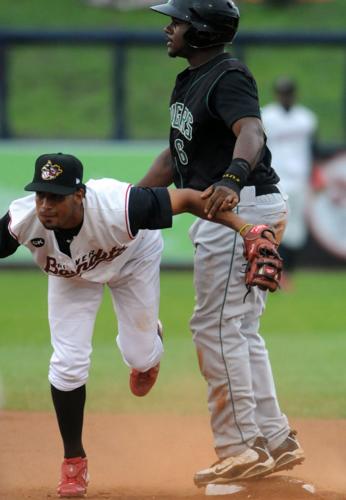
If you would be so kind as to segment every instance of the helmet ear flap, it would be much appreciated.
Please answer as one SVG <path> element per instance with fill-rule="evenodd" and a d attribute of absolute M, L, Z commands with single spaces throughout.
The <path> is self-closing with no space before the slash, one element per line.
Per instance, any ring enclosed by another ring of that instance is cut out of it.
<path fill-rule="evenodd" d="M 190 18 L 188 22 L 192 25 L 185 35 L 185 39 L 190 46 L 196 48 L 204 48 L 227 44 L 232 42 L 237 33 L 239 21 L 239 10 L 231 0 L 210 0 L 203 2 L 196 0 L 185 0 L 189 6 Z"/>
<path fill-rule="evenodd" d="M 236 28 L 233 35 L 228 32 L 224 33 L 221 32 L 217 33 L 199 30 L 192 25 L 185 34 L 184 38 L 188 45 L 193 48 L 204 48 L 227 44 L 231 42 L 234 38 L 236 34 Z"/>
<path fill-rule="evenodd" d="M 198 30 L 198 29 L 191 25 L 188 31 L 185 33 L 184 38 L 190 47 L 195 48 L 201 48 L 210 46 L 214 45 L 215 39 L 215 34 L 214 36 L 210 33 L 203 31 Z"/>

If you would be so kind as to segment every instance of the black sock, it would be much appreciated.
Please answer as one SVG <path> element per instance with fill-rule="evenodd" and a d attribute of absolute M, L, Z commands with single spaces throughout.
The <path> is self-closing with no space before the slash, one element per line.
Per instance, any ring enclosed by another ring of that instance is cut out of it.
<path fill-rule="evenodd" d="M 86 455 L 82 442 L 83 419 L 84 413 L 84 408 L 86 397 L 86 390 L 85 385 L 71 391 L 60 391 L 51 385 L 51 393 L 57 417 L 59 427 L 64 447 L 64 458 L 85 457 Z"/>

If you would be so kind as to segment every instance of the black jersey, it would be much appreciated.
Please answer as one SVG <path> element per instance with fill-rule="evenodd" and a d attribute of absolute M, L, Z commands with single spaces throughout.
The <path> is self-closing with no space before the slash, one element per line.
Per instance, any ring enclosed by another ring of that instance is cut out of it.
<path fill-rule="evenodd" d="M 177 187 L 189 187 L 199 190 L 203 190 L 220 179 L 231 162 L 236 141 L 236 137 L 231 130 L 233 123 L 244 117 L 254 117 L 261 118 L 256 83 L 247 67 L 228 53 L 223 53 L 200 67 L 193 69 L 187 68 L 177 76 L 175 87 L 173 91 L 170 103 L 171 124 L 170 141 L 170 148 L 174 163 L 174 182 Z M 268 147 L 264 146 L 259 162 L 248 178 L 247 185 L 259 185 L 274 184 L 278 182 L 279 178 L 271 166 L 271 155 Z"/>

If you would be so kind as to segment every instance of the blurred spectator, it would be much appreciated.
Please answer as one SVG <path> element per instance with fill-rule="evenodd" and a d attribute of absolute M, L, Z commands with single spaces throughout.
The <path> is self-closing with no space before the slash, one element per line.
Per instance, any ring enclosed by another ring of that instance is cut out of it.
<path fill-rule="evenodd" d="M 280 177 L 282 186 L 288 195 L 289 216 L 288 223 L 280 248 L 280 252 L 285 262 L 285 274 L 282 287 L 287 290 L 292 289 L 292 273 L 296 266 L 297 257 L 306 242 L 307 232 L 305 217 L 305 205 L 309 191 L 310 177 L 312 168 L 313 152 L 315 146 L 316 132 L 318 123 L 316 115 L 308 108 L 296 102 L 297 96 L 297 85 L 291 78 L 279 77 L 274 84 L 275 102 L 269 104 L 262 109 L 262 118 L 268 140 L 268 146 L 272 153 L 272 164 Z"/>

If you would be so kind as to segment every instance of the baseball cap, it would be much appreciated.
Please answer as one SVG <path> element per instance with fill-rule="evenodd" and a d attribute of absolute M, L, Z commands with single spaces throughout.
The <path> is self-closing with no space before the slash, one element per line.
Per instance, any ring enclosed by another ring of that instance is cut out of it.
<path fill-rule="evenodd" d="M 73 193 L 77 190 L 86 187 L 82 184 L 83 172 L 83 166 L 80 160 L 69 154 L 57 153 L 51 154 L 44 154 L 38 157 L 35 163 L 35 169 L 33 181 L 24 187 L 25 191 L 46 192 L 63 195 L 68 195 Z"/>

